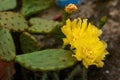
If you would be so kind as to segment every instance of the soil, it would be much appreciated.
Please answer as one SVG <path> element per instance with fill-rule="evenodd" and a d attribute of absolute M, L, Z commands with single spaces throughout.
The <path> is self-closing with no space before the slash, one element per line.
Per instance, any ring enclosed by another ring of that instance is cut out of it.
<path fill-rule="evenodd" d="M 93 67 L 89 68 L 88 75 L 88 80 L 120 80 L 120 50 L 120 4 L 120 0 L 83 0 L 83 3 L 78 4 L 78 11 L 72 14 L 71 18 L 76 18 L 78 17 L 83 18 L 87 18 L 91 21 L 94 21 L 97 26 L 101 17 L 106 16 L 107 18 L 107 20 L 103 28 L 102 27 L 103 33 L 101 38 L 105 41 L 107 42 L 108 46 L 109 56 L 108 54 L 105 60 L 105 63 L 103 68 L 99 68 Z M 56 6 L 51 9 L 47 9 L 49 10 L 43 12 L 43 16 L 42 14 L 40 17 L 48 19 L 52 19 L 60 14 L 62 10 L 60 8 L 56 8 Z M 50 15 L 47 15 L 48 14 Z"/>
<path fill-rule="evenodd" d="M 109 54 L 106 59 L 105 62 L 105 64 L 103 68 L 99 69 L 91 68 L 88 73 L 88 77 L 89 79 L 87 80 L 120 80 L 120 49 L 119 51 L 120 47 L 120 7 L 119 3 L 120 5 L 120 0 L 85 0 L 83 3 L 78 5 L 79 9 L 78 11 L 72 14 L 72 18 L 80 17 L 83 18 L 89 18 L 91 20 L 95 21 L 96 25 L 99 23 L 97 23 L 102 16 L 107 16 L 107 21 L 103 28 L 102 27 L 103 32 L 102 39 L 106 41 L 108 44 L 108 48 Z"/>
<path fill-rule="evenodd" d="M 120 80 L 120 50 L 120 4 L 120 0 L 84 0 L 83 3 L 78 4 L 78 11 L 72 14 L 71 18 L 78 18 L 76 17 L 85 18 L 89 18 L 90 21 L 95 21 L 96 26 L 101 17 L 106 16 L 107 16 L 107 21 L 102 29 L 103 31 L 102 37 L 101 38 L 108 43 L 108 47 L 109 55 L 108 54 L 105 60 L 105 64 L 103 68 L 90 67 L 88 71 L 88 80 Z M 56 16 L 58 16 L 61 14 L 62 10 L 62 9 L 59 8 L 55 6 L 56 7 L 54 7 L 43 12 L 42 15 L 36 15 L 44 18 L 48 19 L 52 19 Z M 55 42 L 53 41 L 51 40 L 51 42 Z M 47 15 L 48 14 L 50 15 Z M 17 70 L 16 71 L 17 73 Z"/>

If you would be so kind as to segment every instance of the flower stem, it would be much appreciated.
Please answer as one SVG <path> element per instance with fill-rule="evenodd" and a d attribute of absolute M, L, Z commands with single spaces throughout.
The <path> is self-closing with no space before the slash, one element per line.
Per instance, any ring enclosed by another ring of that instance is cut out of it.
<path fill-rule="evenodd" d="M 59 80 L 59 76 L 58 76 L 57 72 L 53 72 L 54 79 L 52 80 Z"/>
<path fill-rule="evenodd" d="M 8 80 L 12 80 L 10 75 L 11 71 L 11 69 L 8 65 L 7 70 Z"/>
<path fill-rule="evenodd" d="M 49 80 L 48 77 L 48 76 L 47 72 L 44 72 L 42 78 L 42 80 Z"/>
<path fill-rule="evenodd" d="M 83 70 L 82 74 L 82 78 L 83 80 L 87 80 L 87 70 L 83 65 L 83 69 L 81 70 Z"/>

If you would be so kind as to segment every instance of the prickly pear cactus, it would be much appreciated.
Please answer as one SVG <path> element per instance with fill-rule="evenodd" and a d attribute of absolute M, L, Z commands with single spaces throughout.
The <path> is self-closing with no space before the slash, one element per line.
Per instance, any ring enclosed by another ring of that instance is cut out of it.
<path fill-rule="evenodd" d="M 37 13 L 50 7 L 50 6 L 53 2 L 55 0 L 47 0 L 49 1 L 41 0 L 23 0 L 23 4 L 22 9 L 21 11 L 24 16 L 28 17 L 29 16 Z"/>
<path fill-rule="evenodd" d="M 51 32 L 56 28 L 59 23 L 51 20 L 49 20 L 38 18 L 31 18 L 30 21 L 31 27 L 27 30 L 31 33 L 50 33 Z"/>
<path fill-rule="evenodd" d="M 23 31 L 28 28 L 27 22 L 26 21 L 22 15 L 18 13 L 12 12 L 0 12 L 0 23 L 2 27 L 5 27 L 11 30 L 18 31 Z"/>
<path fill-rule="evenodd" d="M 23 53 L 27 53 L 40 50 L 40 48 L 41 48 L 39 43 L 35 37 L 30 34 L 26 32 L 23 32 L 20 37 L 21 48 L 22 48 Z"/>
<path fill-rule="evenodd" d="M 15 8 L 16 6 L 16 2 L 17 4 L 16 0 L 0 0 L 0 11 L 3 11 Z"/>
<path fill-rule="evenodd" d="M 14 43 L 11 35 L 9 31 L 10 30 L 8 30 L 4 28 L 0 28 L 0 59 L 4 60 L 9 61 L 13 60 L 15 57 L 15 52 L 16 54 Z"/>
<path fill-rule="evenodd" d="M 16 62 L 17 62 L 22 66 L 33 71 L 54 71 L 59 70 L 70 67 L 71 66 L 72 66 L 76 63 L 76 59 L 73 57 L 72 56 L 72 52 L 70 51 L 65 50 L 61 49 L 47 49 L 45 50 L 39 51 L 30 53 L 28 54 L 18 55 L 16 58 Z"/>

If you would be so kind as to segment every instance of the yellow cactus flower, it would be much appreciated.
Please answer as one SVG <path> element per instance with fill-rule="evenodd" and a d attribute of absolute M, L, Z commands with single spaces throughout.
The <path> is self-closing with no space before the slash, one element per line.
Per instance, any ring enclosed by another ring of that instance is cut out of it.
<path fill-rule="evenodd" d="M 77 10 L 78 9 L 76 5 L 74 4 L 70 4 L 65 7 L 65 11 L 68 13 L 71 13 Z"/>
<path fill-rule="evenodd" d="M 72 49 L 75 54 L 72 55 L 79 61 L 82 61 L 83 65 L 87 68 L 88 68 L 88 66 L 92 65 L 96 65 L 98 67 L 102 67 L 104 63 L 103 62 L 104 59 L 106 54 L 108 54 L 107 50 L 106 49 L 107 45 L 106 47 L 107 44 L 103 41 L 99 39 L 100 34 L 101 36 L 102 31 L 95 26 L 90 23 L 87 22 L 87 19 L 83 19 L 83 20 L 79 18 L 77 19 L 75 19 L 72 21 L 71 22 L 69 18 L 66 22 L 66 26 L 65 24 L 61 29 L 64 34 L 66 37 L 67 38 L 63 38 L 64 45 L 70 44 L 71 46 L 71 51 Z"/>

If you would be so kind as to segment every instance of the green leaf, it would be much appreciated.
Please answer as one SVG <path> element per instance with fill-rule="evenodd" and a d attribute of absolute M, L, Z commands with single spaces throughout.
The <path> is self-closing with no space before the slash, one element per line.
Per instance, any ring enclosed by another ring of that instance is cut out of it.
<path fill-rule="evenodd" d="M 17 4 L 16 0 L 0 0 L 0 11 L 3 11 L 15 8 L 16 6 L 16 2 Z"/>
<path fill-rule="evenodd" d="M 55 29 L 59 26 L 56 26 L 60 23 L 50 20 L 49 20 L 38 18 L 31 18 L 29 22 L 30 22 L 31 26 L 28 30 L 30 33 L 43 33 L 47 34 L 53 31 L 55 31 Z"/>
<path fill-rule="evenodd" d="M 72 56 L 72 52 L 70 51 L 65 50 L 61 49 L 48 49 L 46 50 L 38 51 L 27 54 L 18 55 L 16 58 L 16 62 L 17 62 L 24 67 L 33 71 L 55 71 L 59 70 L 73 66 L 76 62 L 76 59 Z"/>
<path fill-rule="evenodd" d="M 30 34 L 26 32 L 23 32 L 20 37 L 21 48 L 22 48 L 23 53 L 29 53 L 35 51 L 39 51 L 40 49 L 41 48 L 39 43 L 35 37 Z"/>
<path fill-rule="evenodd" d="M 27 17 L 37 13 L 50 7 L 50 6 L 53 2 L 53 0 L 47 0 L 49 1 L 41 0 L 23 0 L 23 4 L 22 9 L 21 11 L 24 16 Z"/>
<path fill-rule="evenodd" d="M 0 21 L 1 27 L 5 27 L 9 29 L 10 30 L 19 31 L 23 31 L 28 28 L 27 22 L 26 21 L 22 15 L 18 13 L 12 12 L 0 12 Z"/>
<path fill-rule="evenodd" d="M 0 28 L 0 59 L 8 61 L 10 61 L 14 59 L 16 55 L 15 52 L 16 54 L 15 46 L 11 35 L 9 31 L 10 30 L 8 30 L 4 28 Z"/>

